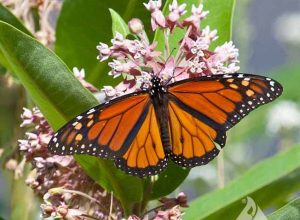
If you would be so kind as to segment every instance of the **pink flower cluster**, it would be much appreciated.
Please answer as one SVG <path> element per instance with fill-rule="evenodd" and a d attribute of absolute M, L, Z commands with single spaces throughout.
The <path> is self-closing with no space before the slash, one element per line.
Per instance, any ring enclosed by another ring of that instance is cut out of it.
<path fill-rule="evenodd" d="M 201 28 L 201 22 L 208 15 L 208 11 L 204 11 L 202 3 L 198 7 L 192 5 L 190 16 L 184 19 L 181 17 L 187 13 L 186 4 L 178 5 L 177 0 L 173 0 L 172 4 L 169 7 L 169 13 L 166 17 L 161 10 L 162 4 L 161 0 L 151 0 L 144 6 L 151 12 L 151 25 L 153 31 L 157 30 L 162 32 L 164 37 L 164 51 L 162 52 L 157 50 L 157 42 L 150 43 L 147 36 L 142 23 L 139 19 L 133 19 L 128 23 L 129 29 L 136 39 L 128 39 L 119 33 L 111 40 L 112 46 L 102 43 L 97 46 L 99 52 L 98 61 L 104 61 L 110 59 L 109 65 L 111 68 L 109 75 L 116 77 L 122 76 L 126 79 L 114 88 L 105 86 L 103 90 L 109 99 L 146 88 L 151 84 L 150 80 L 152 75 L 158 75 L 166 84 L 183 79 L 215 74 L 233 73 L 239 71 L 238 60 L 238 49 L 229 41 L 211 51 L 210 44 L 218 38 L 216 30 L 210 30 L 209 26 Z M 185 29 L 185 34 L 178 42 L 177 49 L 170 47 L 170 41 L 174 34 L 176 28 Z"/>

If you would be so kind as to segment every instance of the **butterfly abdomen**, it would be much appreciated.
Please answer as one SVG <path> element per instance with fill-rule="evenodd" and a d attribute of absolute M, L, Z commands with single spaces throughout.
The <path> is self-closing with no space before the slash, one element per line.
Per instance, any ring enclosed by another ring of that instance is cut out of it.
<path fill-rule="evenodd" d="M 166 153 L 171 150 L 170 142 L 170 138 L 168 128 L 168 112 L 166 107 L 168 102 L 168 100 L 166 94 L 162 89 L 157 87 L 156 90 L 156 94 L 152 96 L 152 100 L 154 107 L 157 119 L 158 119 L 160 129 L 161 139 L 165 152 Z"/>

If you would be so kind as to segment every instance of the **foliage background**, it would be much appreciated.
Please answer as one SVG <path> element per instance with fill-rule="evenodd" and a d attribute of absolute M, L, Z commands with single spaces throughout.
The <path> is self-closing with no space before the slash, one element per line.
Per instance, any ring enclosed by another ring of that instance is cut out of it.
<path fill-rule="evenodd" d="M 228 133 L 228 142 L 224 152 L 224 165 L 225 189 L 218 190 L 218 183 L 222 186 L 222 179 L 218 173 L 217 160 L 204 167 L 194 168 L 177 192 L 182 191 L 186 192 L 191 202 L 191 206 L 187 211 L 186 219 L 217 219 L 224 214 L 234 220 L 245 205 L 240 200 L 249 194 L 266 213 L 270 213 L 297 197 L 299 193 L 300 155 L 297 145 L 300 139 L 299 128 L 291 129 L 274 134 L 266 127 L 271 107 L 277 103 L 273 103 L 257 110 L 240 123 Z M 284 95 L 278 101 L 289 100 L 299 105 L 299 92 L 298 83 L 300 79 L 300 66 L 299 62 L 300 52 L 300 42 L 289 37 L 300 22 L 300 0 L 289 0 L 285 1 L 275 0 L 238 0 L 236 4 L 233 27 L 233 38 L 234 42 L 240 50 L 241 72 L 256 73 L 273 77 L 281 82 L 284 87 Z M 11 148 L 15 146 L 17 137 L 24 132 L 18 128 L 20 121 L 19 116 L 22 108 L 27 99 L 23 89 L 18 86 L 9 86 L 5 77 L 0 76 L 0 148 Z M 35 205 L 30 189 L 24 187 L 23 179 L 13 183 L 11 174 L 1 169 L 0 178 L 0 216 L 7 218 L 16 207 L 20 207 L 19 211 L 29 210 L 28 205 Z M 87 65 L 86 72 L 91 73 L 88 80 L 93 81 L 101 80 L 103 84 L 111 84 L 108 78 L 94 78 L 96 74 L 92 74 L 93 71 L 97 72 L 105 70 L 105 66 L 98 64 L 94 66 L 97 50 L 92 58 L 84 54 L 86 47 L 91 46 L 83 44 L 78 48 L 73 47 L 76 37 L 84 39 L 86 33 L 81 33 L 74 29 L 69 32 L 72 36 L 64 36 L 64 33 L 57 33 L 57 37 L 63 42 L 70 42 L 68 50 L 60 50 L 60 43 L 58 42 L 55 49 L 59 55 L 68 65 L 80 67 L 80 63 Z M 110 37 L 111 23 L 102 18 L 110 19 L 108 10 L 106 15 L 99 15 L 99 20 L 104 24 L 83 24 L 96 31 L 107 33 L 102 39 L 89 39 L 84 42 L 96 45 L 100 40 L 107 42 Z M 121 14 L 125 20 L 130 19 L 129 15 L 140 17 L 146 14 L 144 9 L 135 11 L 124 11 L 126 1 L 119 1 L 123 3 L 111 7 Z M 81 50 L 78 54 L 78 60 L 67 60 L 67 53 L 77 53 L 71 49 Z M 79 16 L 71 18 L 79 24 L 81 20 Z M 63 26 L 67 18 L 61 18 L 59 22 Z M 283 154 L 279 152 L 289 150 Z M 268 161 L 273 155 L 277 155 Z M 201 209 L 203 214 L 199 216 Z M 108 8 L 107 4 L 102 6 Z M 81 3 L 86 4 L 87 0 Z M 253 168 L 256 163 L 260 163 Z"/>

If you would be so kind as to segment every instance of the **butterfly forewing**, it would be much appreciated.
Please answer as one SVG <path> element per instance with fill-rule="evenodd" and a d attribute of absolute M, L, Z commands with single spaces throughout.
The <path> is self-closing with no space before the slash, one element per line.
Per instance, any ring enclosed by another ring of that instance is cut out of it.
<path fill-rule="evenodd" d="M 138 93 L 127 96 L 121 99 L 117 99 L 108 104 L 99 105 L 76 117 L 57 132 L 50 141 L 49 145 L 49 149 L 52 153 L 60 155 L 83 154 L 88 154 L 98 156 L 104 158 L 114 158 L 124 154 L 131 143 L 146 117 L 150 104 L 150 100 L 147 93 Z"/>
<path fill-rule="evenodd" d="M 228 75 L 216 75 L 209 77 L 202 77 L 191 79 L 184 81 L 180 81 L 169 86 L 169 98 L 175 100 L 183 108 L 201 120 L 211 124 L 214 127 L 224 128 L 227 130 L 233 126 L 254 109 L 273 100 L 277 97 L 281 95 L 282 91 L 281 85 L 272 79 L 261 76 L 246 74 L 232 74 Z"/>

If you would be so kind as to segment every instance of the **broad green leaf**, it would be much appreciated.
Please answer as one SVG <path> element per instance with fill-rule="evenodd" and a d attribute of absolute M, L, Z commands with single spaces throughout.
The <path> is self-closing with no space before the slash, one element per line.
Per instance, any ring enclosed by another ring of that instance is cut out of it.
<path fill-rule="evenodd" d="M 188 175 L 190 169 L 184 168 L 177 165 L 171 161 L 169 161 L 168 167 L 167 167 L 165 172 L 159 175 L 158 176 L 158 180 L 153 184 L 153 188 L 150 197 L 151 200 L 157 199 L 161 197 L 169 194 L 173 192 L 184 180 Z"/>
<path fill-rule="evenodd" d="M 236 217 L 242 210 L 242 208 L 238 209 L 234 209 L 230 206 L 239 202 L 241 205 L 241 200 L 247 196 L 259 191 L 263 188 L 284 177 L 287 176 L 300 167 L 300 145 L 293 147 L 286 151 L 280 153 L 257 164 L 238 178 L 231 182 L 222 189 L 219 189 L 204 195 L 190 203 L 190 207 L 186 210 L 186 214 L 183 219 L 217 219 L 221 216 L 230 216 L 232 215 Z M 264 198 L 268 200 L 268 197 Z"/>
<path fill-rule="evenodd" d="M 147 31 L 150 21 L 149 14 L 143 6 L 142 1 L 132 0 L 87 0 L 65 0 L 57 23 L 55 50 L 57 53 L 70 68 L 77 67 L 86 69 L 86 79 L 98 87 L 105 85 L 112 85 L 118 82 L 108 75 L 109 70 L 106 62 L 100 63 L 96 58 L 98 54 L 96 47 L 100 41 L 109 44 L 112 37 L 112 23 L 109 8 L 113 8 L 126 22 L 133 17 L 137 17 L 144 21 L 147 24 L 146 29 Z"/>
<path fill-rule="evenodd" d="M 126 23 L 118 13 L 112 9 L 109 9 L 111 15 L 112 21 L 112 28 L 113 36 L 115 36 L 117 32 L 121 34 L 125 37 L 126 36 L 130 33 L 128 27 L 128 25 Z"/>
<path fill-rule="evenodd" d="M 300 198 L 297 198 L 284 206 L 278 210 L 269 215 L 268 218 L 270 220 L 291 220 L 300 219 Z"/>
<path fill-rule="evenodd" d="M 16 17 L 5 7 L 0 3 L 0 21 L 6 22 L 7 23 L 15 27 L 21 31 L 29 35 L 31 35 L 30 31 L 22 24 L 20 20 Z M 0 53 L 0 62 L 4 67 L 9 68 L 10 68 L 8 63 L 7 61 L 1 52 Z"/>
<path fill-rule="evenodd" d="M 233 12 L 235 4 L 235 0 L 231 0 L 221 1 L 216 2 L 215 0 L 202 0 L 204 7 L 204 11 L 208 10 L 209 12 L 207 18 L 203 20 L 201 24 L 202 28 L 207 27 L 205 26 L 209 25 L 211 30 L 217 29 L 219 38 L 215 41 L 212 43 L 211 48 L 212 49 L 219 45 L 221 45 L 227 41 L 231 41 Z"/>
<path fill-rule="evenodd" d="M 11 26 L 0 21 L 0 49 L 10 64 L 13 70 L 29 93 L 31 97 L 39 107 L 54 129 L 57 129 L 74 117 L 80 113 L 98 104 L 98 102 L 90 92 L 82 86 L 66 66 L 53 52 L 46 48 L 34 39 Z M 127 178 L 127 175 L 120 171 L 113 165 L 111 161 L 103 160 L 93 157 L 87 161 L 92 163 L 94 169 L 86 169 L 87 173 L 93 177 L 104 187 L 111 186 L 108 190 L 113 189 L 115 196 L 119 198 L 124 208 L 126 213 L 129 213 L 131 207 L 135 202 L 140 201 L 142 196 L 141 191 L 142 186 L 140 178 L 133 177 Z M 78 156 L 77 161 L 85 168 L 87 167 L 86 162 L 86 156 Z"/>
<path fill-rule="evenodd" d="M 64 64 L 59 59 L 55 54 L 46 48 L 34 39 L 29 36 L 24 34 L 6 23 L 0 22 L 0 49 L 7 59 L 10 65 L 37 105 L 48 119 L 53 128 L 57 129 L 66 122 L 74 117 L 79 113 L 99 103 L 98 102 L 91 93 L 86 90 Z"/>
<path fill-rule="evenodd" d="M 222 216 L 226 216 L 230 219 L 236 219 L 239 214 L 243 211 L 246 206 L 244 200 L 247 196 L 253 199 L 257 207 L 258 207 L 266 213 L 265 210 L 277 208 L 285 204 L 285 202 L 289 200 L 291 195 L 294 193 L 299 192 L 300 188 L 300 184 L 299 180 L 300 176 L 300 168 L 297 169 L 273 182 L 270 183 L 256 191 L 246 196 L 242 199 L 236 201 L 225 208 L 221 210 L 214 213 L 205 219 L 210 220 L 217 220 L 222 218 Z"/>
<path fill-rule="evenodd" d="M 214 28 L 220 29 L 219 34 L 219 38 L 218 43 L 220 44 L 230 40 L 231 36 L 231 23 L 232 15 L 234 4 L 234 0 L 222 1 L 218 2 L 217 4 L 211 0 L 203 0 L 204 10 L 208 10 L 211 12 L 205 20 L 207 20 L 205 24 L 210 26 Z M 153 198 L 164 196 L 175 190 L 184 180 L 187 176 L 189 172 L 189 169 L 181 169 L 175 165 L 170 165 L 167 170 L 158 177 L 158 181 L 154 183 L 152 195 Z M 170 49 L 177 48 L 178 50 L 178 43 L 180 39 L 184 36 L 185 32 L 184 30 L 176 30 L 170 38 L 169 45 Z M 154 41 L 158 41 L 158 49 L 163 50 L 165 45 L 164 40 L 164 35 L 161 30 L 157 30 L 155 34 Z M 190 11 L 192 4 L 198 5 L 200 0 L 192 0 L 188 1 L 182 0 L 178 0 L 178 4 L 186 3 L 188 12 Z M 163 10 L 164 14 L 168 14 L 168 6 L 173 0 L 167 0 Z M 218 17 L 218 19 L 211 19 L 208 17 Z M 191 13 L 186 13 L 185 17 L 189 16 Z"/>

